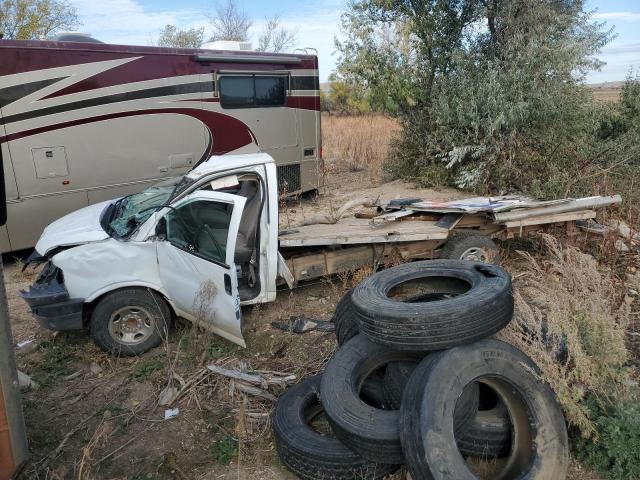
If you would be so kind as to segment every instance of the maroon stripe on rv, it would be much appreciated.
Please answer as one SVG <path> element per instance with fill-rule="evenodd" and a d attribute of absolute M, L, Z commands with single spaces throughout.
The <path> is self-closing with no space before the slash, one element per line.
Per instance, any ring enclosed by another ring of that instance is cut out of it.
<path fill-rule="evenodd" d="M 43 126 L 38 128 L 15 133 L 0 137 L 0 143 L 6 142 L 50 131 L 57 130 L 74 126 L 133 116 L 163 114 L 178 114 L 190 116 L 199 120 L 206 125 L 213 140 L 209 154 L 223 154 L 255 142 L 255 136 L 246 124 L 235 118 L 220 113 L 190 108 L 180 108 L 168 109 L 153 109 L 114 113 Z"/>
<path fill-rule="evenodd" d="M 316 111 L 320 111 L 320 96 L 288 96 L 286 102 L 285 106 L 289 108 L 303 109 Z M 197 98 L 191 99 L 184 99 L 178 101 L 199 101 L 211 103 L 219 103 L 220 99 L 216 97 L 210 97 L 201 99 Z"/>
<path fill-rule="evenodd" d="M 222 69 L 229 70 L 257 70 L 288 69 L 292 67 L 281 64 L 244 64 L 235 66 L 231 63 L 200 63 L 195 61 L 195 54 L 222 53 L 217 50 L 186 49 L 87 43 L 44 41 L 0 40 L 0 76 L 17 73 L 124 58 L 135 56 L 143 56 L 147 60 L 131 70 L 126 69 L 121 72 L 145 80 L 163 78 L 169 76 L 208 73 Z M 304 69 L 317 69 L 317 58 L 312 55 L 294 55 L 302 60 L 295 68 Z M 108 86 L 135 81 L 125 77 Z M 275 55 L 270 53 L 245 52 L 250 55 Z M 169 73 L 156 76 L 159 69 Z M 232 52 L 240 55 L 244 52 Z"/>
<path fill-rule="evenodd" d="M 286 106 L 291 108 L 311 110 L 316 111 L 320 111 L 320 96 L 287 96 Z"/>

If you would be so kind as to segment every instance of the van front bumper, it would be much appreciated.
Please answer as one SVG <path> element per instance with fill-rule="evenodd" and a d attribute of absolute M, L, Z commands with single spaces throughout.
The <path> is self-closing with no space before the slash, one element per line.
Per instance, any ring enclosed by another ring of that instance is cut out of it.
<path fill-rule="evenodd" d="M 20 291 L 21 297 L 27 302 L 34 316 L 41 326 L 51 330 L 59 331 L 78 330 L 83 328 L 83 313 L 84 299 L 71 299 L 62 280 L 62 275 L 59 269 L 49 262 L 45 266 L 42 272 L 34 284 L 27 290 Z"/>

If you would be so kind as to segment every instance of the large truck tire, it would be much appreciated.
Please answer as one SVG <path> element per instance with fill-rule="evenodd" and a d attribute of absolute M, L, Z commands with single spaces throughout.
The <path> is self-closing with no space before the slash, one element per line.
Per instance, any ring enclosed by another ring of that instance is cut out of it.
<path fill-rule="evenodd" d="M 318 398 L 321 380 L 321 376 L 317 375 L 301 382 L 287 390 L 278 400 L 273 417 L 273 423 L 276 441 L 277 452 L 282 463 L 300 478 L 306 480 L 314 480 L 320 478 L 328 480 L 350 480 L 354 479 L 381 480 L 387 475 L 394 472 L 399 467 L 392 465 L 386 465 L 367 461 L 341 443 L 337 438 L 317 432 L 308 423 L 323 411 Z"/>
<path fill-rule="evenodd" d="M 477 413 L 457 443 L 460 451 L 463 455 L 486 459 L 497 458 L 502 458 L 508 456 L 511 450 L 512 430 L 511 422 L 508 411 L 503 403 L 500 400 L 495 407 L 485 410 L 479 409 Z"/>
<path fill-rule="evenodd" d="M 363 401 L 360 395 L 360 388 L 364 379 L 384 365 L 399 361 L 416 361 L 423 357 L 423 353 L 395 351 L 373 343 L 361 334 L 346 342 L 332 357 L 327 364 L 321 383 L 321 401 L 328 419 L 336 436 L 346 445 L 368 460 L 389 464 L 402 464 L 404 459 L 400 442 L 399 421 L 399 411 L 375 408 Z M 474 416 L 478 406 L 478 387 L 465 390 L 461 404 L 466 408 L 455 411 L 460 420 L 455 425 L 455 429 L 460 432 Z"/>
<path fill-rule="evenodd" d="M 353 290 L 348 290 L 337 304 L 333 319 L 338 345 L 342 345 L 347 341 L 355 336 L 359 333 L 359 329 L 353 308 L 351 297 Z"/>
<path fill-rule="evenodd" d="M 531 359 L 514 347 L 498 340 L 487 339 L 478 342 L 429 355 L 414 371 L 405 389 L 400 414 L 401 440 L 407 466 L 414 479 L 429 480 L 473 480 L 477 478 L 458 450 L 455 433 L 451 427 L 453 421 L 455 400 L 469 384 L 480 381 L 495 391 L 506 407 L 514 426 L 511 454 L 496 478 L 525 478 L 530 480 L 565 479 L 568 465 L 568 438 L 563 414 L 550 387 L 541 380 L 538 369 Z"/>
<path fill-rule="evenodd" d="M 391 408 L 398 410 L 401 404 L 403 391 L 413 371 L 417 366 L 419 362 L 392 362 L 387 367 L 383 379 L 382 386 L 384 402 Z"/>
<path fill-rule="evenodd" d="M 476 341 L 492 335 L 507 325 L 512 318 L 514 309 L 511 278 L 506 271 L 495 265 L 452 260 L 432 260 L 404 264 L 378 272 L 367 278 L 354 289 L 351 297 L 358 320 L 360 332 L 374 342 L 397 350 L 418 351 L 441 350 Z M 406 298 L 441 295 L 439 299 L 431 298 L 425 301 L 407 301 Z"/>

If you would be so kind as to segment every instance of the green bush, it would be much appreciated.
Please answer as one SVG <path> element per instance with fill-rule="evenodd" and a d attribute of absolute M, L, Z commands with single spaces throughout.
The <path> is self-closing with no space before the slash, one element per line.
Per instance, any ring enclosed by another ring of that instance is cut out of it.
<path fill-rule="evenodd" d="M 607 474 L 608 478 L 615 480 L 627 480 L 640 479 L 640 404 L 616 404 L 605 410 L 594 400 L 590 400 L 589 405 L 598 434 L 596 440 L 580 438 L 576 441 L 576 454 L 579 460 L 583 461 L 586 465 Z"/>

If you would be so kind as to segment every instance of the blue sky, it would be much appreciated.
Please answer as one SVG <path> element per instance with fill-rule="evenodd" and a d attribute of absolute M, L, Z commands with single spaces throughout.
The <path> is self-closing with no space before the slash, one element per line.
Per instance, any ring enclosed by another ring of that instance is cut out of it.
<path fill-rule="evenodd" d="M 80 29 L 105 42 L 148 45 L 153 43 L 164 25 L 170 23 L 183 28 L 204 26 L 208 32 L 209 26 L 206 15 L 214 10 L 215 0 L 70 0 L 77 8 L 82 24 Z M 241 8 L 247 12 L 254 21 L 251 32 L 254 42 L 263 27 L 265 17 L 279 14 L 283 25 L 297 32 L 297 47 L 312 47 L 318 51 L 321 81 L 325 81 L 335 67 L 334 38 L 340 35 L 340 16 L 346 5 L 346 0 L 281 0 L 277 1 L 237 0 Z M 600 72 L 592 72 L 587 81 L 596 82 L 623 80 L 631 66 L 640 70 L 640 0 L 588 0 L 588 8 L 597 10 L 595 17 L 616 29 L 617 37 L 603 49 L 599 58 L 607 63 Z"/>

